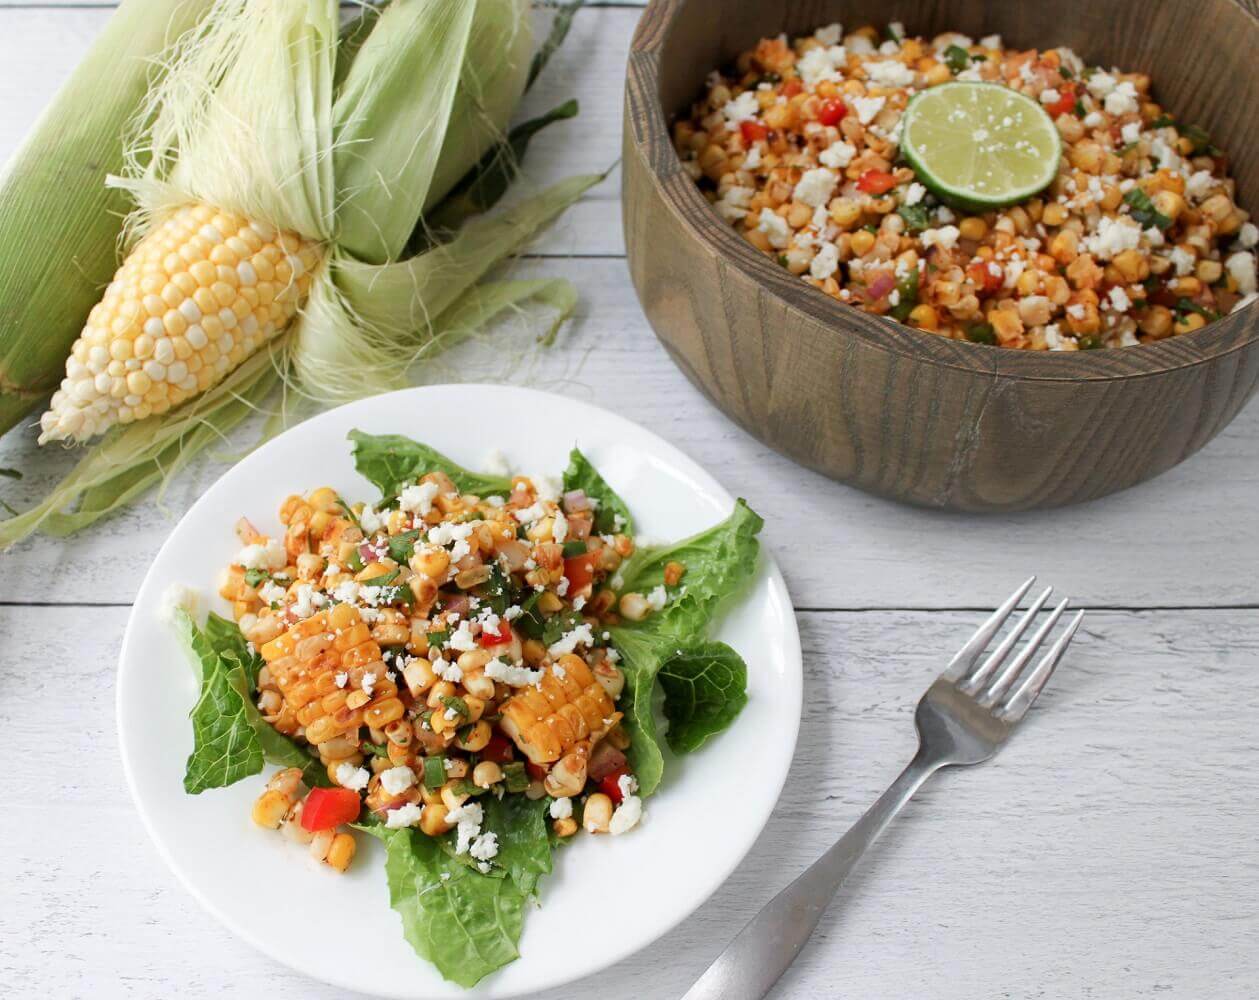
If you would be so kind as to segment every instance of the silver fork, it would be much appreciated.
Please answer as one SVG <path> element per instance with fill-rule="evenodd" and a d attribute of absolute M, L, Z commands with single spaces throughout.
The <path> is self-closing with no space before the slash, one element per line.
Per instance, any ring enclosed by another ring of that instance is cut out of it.
<path fill-rule="evenodd" d="M 1066 611 L 1070 600 L 1061 601 L 1011 660 L 1010 655 L 1050 598 L 1052 587 L 1045 590 L 982 663 L 977 662 L 1036 580 L 1031 577 L 973 635 L 920 700 L 915 714 L 920 746 L 912 761 L 879 799 L 831 849 L 771 901 L 744 928 L 689 991 L 682 1000 L 761 1000 L 798 956 L 831 901 L 871 845 L 929 777 L 942 767 L 978 764 L 994 756 L 1040 694 L 1080 626 L 1085 612 L 1079 612 L 1031 671 L 1026 669 Z"/>

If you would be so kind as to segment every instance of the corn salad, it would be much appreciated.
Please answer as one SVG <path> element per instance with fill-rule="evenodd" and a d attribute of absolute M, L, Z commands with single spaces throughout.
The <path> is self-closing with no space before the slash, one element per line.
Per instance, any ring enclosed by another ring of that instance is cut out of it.
<path fill-rule="evenodd" d="M 236 526 L 243 548 L 220 580 L 220 595 L 231 602 L 241 633 L 266 663 L 258 676 L 258 709 L 273 728 L 314 748 L 334 788 L 305 790 L 299 769 L 278 771 L 254 806 L 254 820 L 308 844 L 314 857 L 343 872 L 355 854 L 353 836 L 344 828 L 366 809 L 389 828 L 415 827 L 434 838 L 455 830 L 455 851 L 488 873 L 499 850 L 494 832 L 482 832 L 481 795 L 551 797 L 549 815 L 557 836 L 571 836 L 580 824 L 593 833 L 622 833 L 636 825 L 642 806 L 624 752 L 629 744 L 617 705 L 625 681 L 604 629 L 624 619 L 640 620 L 664 606 L 659 594 L 615 593 L 608 583 L 635 546 L 627 534 L 596 534 L 594 502 L 578 489 L 560 496 L 526 477 L 516 477 L 507 498 L 462 494 L 443 472 L 428 474 L 377 509 L 363 503 L 351 506 L 329 487 L 286 499 L 280 510 L 283 537 L 266 537 L 244 518 Z M 669 577 L 676 585 L 686 567 L 670 565 Z"/>
<path fill-rule="evenodd" d="M 1007 49 L 998 35 L 976 41 L 954 32 L 927 39 L 906 37 L 903 26 L 894 23 L 885 37 L 869 26 L 847 34 L 836 24 L 789 43 L 785 36 L 764 39 L 725 72 L 715 72 L 690 117 L 674 123 L 674 141 L 684 166 L 716 208 L 750 243 L 813 286 L 844 303 L 949 338 L 1022 349 L 1066 351 L 1137 345 L 1191 332 L 1255 300 L 1258 229 L 1237 203 L 1226 157 L 1201 129 L 1177 121 L 1153 99 L 1148 75 L 1087 67 L 1071 49 Z M 1001 210 L 971 215 L 939 202 L 909 167 L 897 163 L 899 122 L 915 92 L 955 79 L 997 82 L 1038 100 L 1057 125 L 1064 153 L 1056 179 L 1040 196 Z"/>

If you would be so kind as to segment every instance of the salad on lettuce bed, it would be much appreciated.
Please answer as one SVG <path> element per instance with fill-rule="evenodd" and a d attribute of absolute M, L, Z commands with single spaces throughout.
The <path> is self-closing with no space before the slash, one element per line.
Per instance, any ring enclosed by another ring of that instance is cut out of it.
<path fill-rule="evenodd" d="M 576 449 L 558 487 L 547 480 L 474 473 L 407 437 L 350 433 L 356 467 L 382 494 L 376 503 L 351 502 L 328 487 L 289 497 L 280 508 L 281 536 L 265 536 L 243 517 L 235 527 L 243 546 L 219 582 L 233 618 L 212 614 L 200 626 L 186 607 L 175 608 L 176 625 L 201 670 L 201 694 L 192 712 L 194 749 L 186 765 L 184 788 L 192 795 L 280 766 L 252 808 L 256 824 L 281 831 L 335 871 L 349 868 L 361 833 L 383 841 L 391 906 L 400 914 L 406 939 L 447 978 L 467 987 L 517 958 L 524 913 L 552 865 L 552 851 L 578 832 L 619 835 L 633 830 L 662 778 L 664 759 L 653 704 L 658 686 L 663 695 L 664 741 L 678 755 L 694 751 L 733 722 L 746 702 L 746 664 L 733 648 L 705 638 L 714 612 L 755 574 L 761 519 L 740 500 L 726 521 L 672 546 L 637 546 L 631 510 Z"/>

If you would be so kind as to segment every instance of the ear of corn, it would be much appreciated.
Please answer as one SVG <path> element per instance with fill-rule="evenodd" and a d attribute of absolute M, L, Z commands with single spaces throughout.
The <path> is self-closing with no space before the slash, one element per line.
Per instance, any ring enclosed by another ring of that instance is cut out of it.
<path fill-rule="evenodd" d="M 159 481 L 263 404 L 277 383 L 317 402 L 344 400 L 403 385 L 411 365 L 434 347 L 532 299 L 568 315 L 575 295 L 563 282 L 507 282 L 475 291 L 475 283 L 600 178 L 573 178 L 492 219 L 477 219 L 451 241 L 381 266 L 359 259 L 341 240 L 340 211 L 362 235 L 375 228 L 376 254 L 387 260 L 409 249 L 421 208 L 443 189 L 440 170 L 475 166 L 518 97 L 529 67 L 519 48 L 530 12 L 525 0 L 399 0 L 342 35 L 335 0 L 215 0 L 211 10 L 169 53 L 166 73 L 142 103 L 141 127 L 128 148 L 123 175 L 113 179 L 137 204 L 126 227 L 136 243 L 69 354 L 63 387 L 44 423 L 45 439 L 105 436 L 35 510 L 0 524 L 0 548 L 36 529 L 74 530 L 115 509 Z M 448 104 L 445 129 L 431 138 L 443 156 L 416 155 L 416 108 L 407 105 L 408 90 Z M 459 54 L 455 59 L 417 46 L 414 28 L 438 23 Z M 272 410 L 265 434 L 282 429 L 286 414 Z"/>
<path fill-rule="evenodd" d="M 6 431 L 56 387 L 66 356 L 90 309 L 115 268 L 120 219 L 128 209 L 124 195 L 105 187 L 106 174 L 122 170 L 124 134 L 161 67 L 152 60 L 211 8 L 213 0 L 124 0 L 6 169 L 0 189 L 0 300 L 5 303 L 0 319 L 0 434 Z"/>
<path fill-rule="evenodd" d="M 317 244 L 202 204 L 183 207 L 151 230 L 128 257 L 89 316 L 88 321 L 67 362 L 66 377 L 41 420 L 42 440 L 87 439 L 115 424 L 126 424 L 165 412 L 208 389 L 289 324 L 308 293 L 312 273 L 323 255 Z"/>

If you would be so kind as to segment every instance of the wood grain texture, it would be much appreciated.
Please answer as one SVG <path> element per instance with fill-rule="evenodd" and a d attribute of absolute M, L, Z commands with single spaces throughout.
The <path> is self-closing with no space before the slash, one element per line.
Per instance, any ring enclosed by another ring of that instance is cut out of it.
<path fill-rule="evenodd" d="M 1253 835 L 1259 816 L 1257 779 L 1236 763 L 1259 751 L 1252 721 L 1259 706 L 1259 616 L 1200 610 L 1160 614 L 1100 613 L 1088 618 L 1083 636 L 1028 723 L 997 759 L 980 768 L 945 775 L 928 785 L 850 883 L 848 905 L 829 914 L 775 997 L 972 1000 L 976 997 L 1241 997 L 1259 976 L 1253 886 L 1259 871 Z M 12 747 L 0 784 L 9 805 L 0 832 L 0 981 L 14 998 L 331 998 L 343 995 L 272 964 L 195 906 L 151 848 L 124 789 L 113 731 L 113 676 L 124 609 L 0 608 L 0 636 L 11 637 L 0 660 L 0 719 Z M 613 1000 L 678 997 L 756 908 L 806 866 L 882 789 L 912 752 L 912 703 L 979 617 L 972 613 L 801 614 L 807 704 L 796 761 L 776 813 L 748 860 L 696 916 L 655 946 L 579 986 L 543 995 L 543 1000 L 593 995 Z M 721 834 L 696 819 L 696 840 Z"/>
<path fill-rule="evenodd" d="M 806 0 L 770 5 L 741 0 L 657 0 L 645 11 L 632 45 L 626 94 L 623 205 L 631 274 L 650 322 L 686 375 L 743 427 L 810 467 L 877 494 L 931 507 L 980 512 L 1048 508 L 1105 496 L 1168 470 L 1203 446 L 1233 419 L 1259 386 L 1259 309 L 1246 309 L 1197 333 L 1129 350 L 1056 354 L 1003 350 L 943 339 L 849 308 L 815 291 L 753 249 L 715 214 L 684 172 L 671 146 L 666 119 L 699 93 L 705 74 L 768 34 L 801 32 L 840 18 L 847 24 L 887 21 L 887 7 L 872 0 Z M 1150 72 L 1165 105 L 1205 124 L 1231 154 L 1243 204 L 1259 204 L 1259 77 L 1249 69 L 1259 21 L 1228 0 L 1196 4 L 1078 0 L 1057 6 L 944 0 L 897 7 L 910 33 L 999 32 L 1013 44 L 1071 44 L 1086 58 Z M 1183 52 L 1209 50 L 1212 60 L 1183 60 Z"/>

